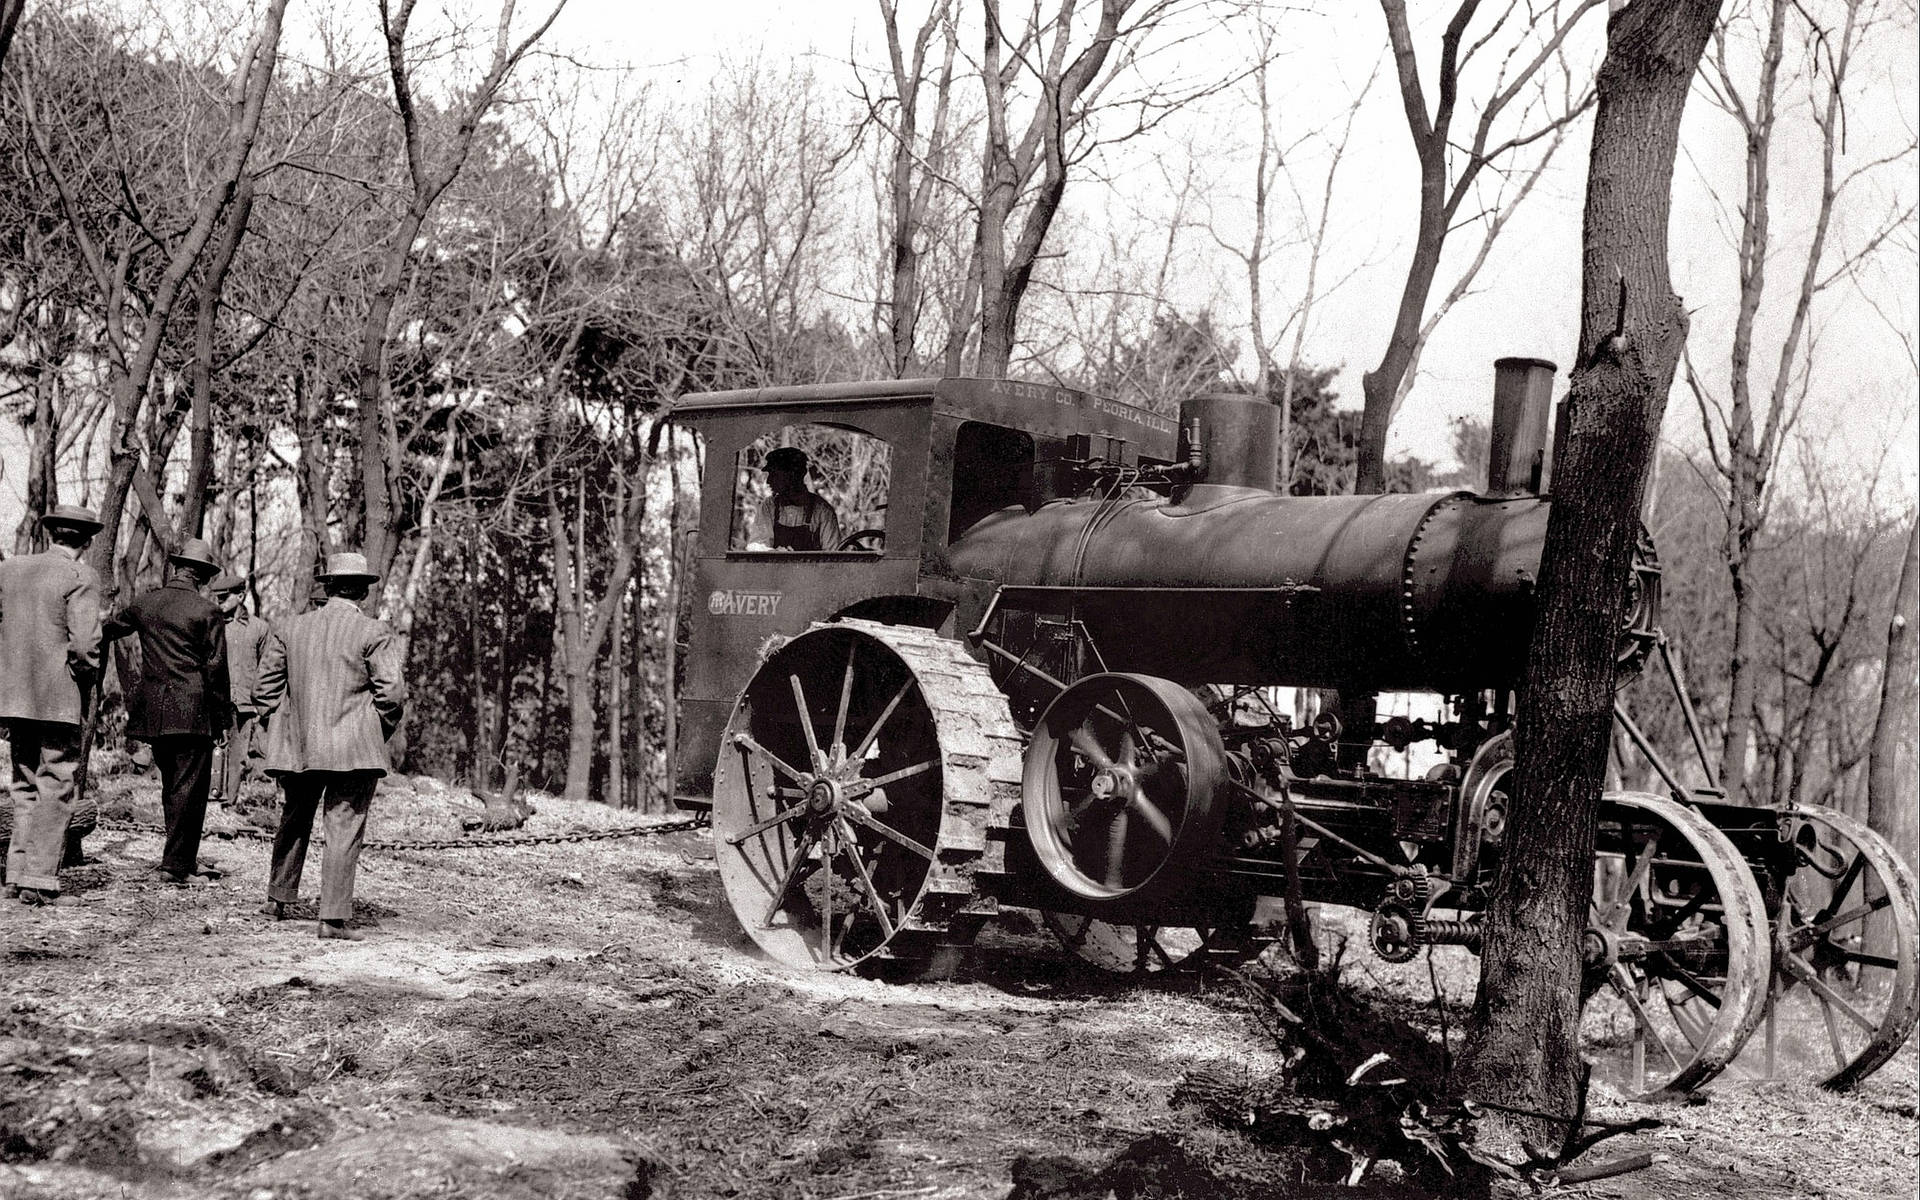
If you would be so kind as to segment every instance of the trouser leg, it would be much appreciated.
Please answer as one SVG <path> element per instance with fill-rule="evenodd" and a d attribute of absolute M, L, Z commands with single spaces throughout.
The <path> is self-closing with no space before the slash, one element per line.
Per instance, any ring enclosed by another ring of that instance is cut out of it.
<path fill-rule="evenodd" d="M 74 779 L 78 764 L 79 727 L 57 723 L 18 721 L 12 723 L 13 778 L 9 789 L 14 799 L 14 822 L 7 863 L 7 882 L 15 886 L 51 891 L 59 890 L 58 871 L 72 810 Z"/>
<path fill-rule="evenodd" d="M 196 869 L 210 787 L 213 743 L 211 737 L 196 735 L 172 735 L 158 739 L 155 745 L 156 760 L 160 763 L 163 783 L 163 800 L 167 831 L 165 848 L 160 865 L 162 870 L 178 875 L 192 874 Z"/>
<path fill-rule="evenodd" d="M 355 772 L 333 775 L 327 785 L 324 814 L 326 837 L 323 864 L 322 895 L 318 918 L 328 921 L 345 921 L 351 919 L 357 863 L 362 849 L 367 816 L 377 777 L 371 773 Z"/>
<path fill-rule="evenodd" d="M 285 903 L 297 902 L 315 812 L 324 788 L 323 781 L 310 774 L 289 774 L 279 777 L 284 799 L 279 827 L 275 836 L 268 894 L 270 900 Z"/>
<path fill-rule="evenodd" d="M 12 822 L 5 871 L 5 881 L 19 887 L 18 878 L 25 868 L 27 841 L 24 831 L 37 801 L 37 790 L 34 780 L 34 772 L 38 757 L 38 737 L 32 723 L 24 720 L 11 720 L 6 722 L 10 744 L 10 767 L 7 790 L 12 816 Z"/>
<path fill-rule="evenodd" d="M 253 713 L 237 712 L 223 749 L 219 755 L 218 792 L 224 800 L 230 803 L 238 800 L 243 786 L 250 772 L 250 754 L 257 718 Z"/>

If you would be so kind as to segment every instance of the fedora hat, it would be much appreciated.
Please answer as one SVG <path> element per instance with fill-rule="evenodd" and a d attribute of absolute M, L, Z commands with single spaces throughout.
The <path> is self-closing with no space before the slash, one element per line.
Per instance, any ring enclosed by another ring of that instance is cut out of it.
<path fill-rule="evenodd" d="M 211 573 L 217 573 L 220 568 L 213 556 L 213 551 L 209 543 L 202 538 L 188 538 L 180 547 L 169 555 L 169 560 L 176 564 L 202 567 Z"/>
<path fill-rule="evenodd" d="M 349 580 L 358 579 L 372 581 L 380 579 L 380 575 L 369 570 L 365 556 L 355 552 L 338 552 L 328 555 L 326 570 L 316 575 L 316 580 Z"/>
<path fill-rule="evenodd" d="M 88 534 L 97 533 L 104 525 L 91 509 L 72 505 L 56 505 L 41 518 L 40 524 L 45 528 L 63 527 L 86 531 Z"/>

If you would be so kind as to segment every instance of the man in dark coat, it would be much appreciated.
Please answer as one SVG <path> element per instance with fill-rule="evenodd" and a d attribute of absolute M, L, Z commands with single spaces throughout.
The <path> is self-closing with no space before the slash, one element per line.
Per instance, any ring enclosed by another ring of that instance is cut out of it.
<path fill-rule="evenodd" d="M 224 616 L 200 591 L 219 571 L 207 542 L 194 537 L 170 556 L 171 574 L 165 586 L 144 593 L 108 621 L 105 633 L 110 640 L 138 632 L 142 654 L 141 675 L 129 700 L 128 737 L 150 743 L 161 772 L 166 833 L 165 849 L 156 870 L 175 883 L 186 883 L 192 875 L 219 873 L 197 859 L 210 787 L 214 743 L 231 724 L 231 706 Z"/>
<path fill-rule="evenodd" d="M 256 698 L 269 717 L 266 772 L 278 778 L 286 800 L 275 844 L 265 913 L 281 920 L 296 901 L 315 812 L 324 811 L 325 838 L 318 937 L 360 940 L 362 934 L 350 928 L 355 876 L 369 807 L 378 779 L 391 768 L 387 742 L 399 725 L 406 700 L 400 643 L 386 624 L 365 615 L 359 606 L 379 577 L 358 553 L 335 553 L 317 579 L 327 588 L 327 603 L 278 623 L 267 636 L 260 660 Z"/>
<path fill-rule="evenodd" d="M 246 607 L 246 579 L 236 574 L 224 573 L 214 579 L 208 593 L 224 617 L 233 722 L 226 739 L 219 776 L 215 781 L 214 799 L 232 802 L 239 800 L 243 783 L 251 775 L 259 712 L 254 696 L 258 661 L 268 625 L 265 619 L 249 614 Z"/>
<path fill-rule="evenodd" d="M 89 509 L 58 505 L 40 521 L 51 543 L 47 551 L 0 561 L 0 720 L 7 728 L 11 744 L 12 825 L 6 861 L 5 895 L 28 904 L 72 904 L 76 898 L 61 896 L 58 873 L 73 805 L 83 719 L 95 693 L 99 670 L 101 593 L 97 573 L 80 556 L 102 524 Z"/>

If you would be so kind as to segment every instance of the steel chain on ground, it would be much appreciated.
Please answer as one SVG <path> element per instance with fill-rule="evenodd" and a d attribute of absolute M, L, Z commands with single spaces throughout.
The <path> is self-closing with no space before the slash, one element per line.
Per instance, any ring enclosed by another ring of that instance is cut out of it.
<path fill-rule="evenodd" d="M 599 830 L 576 830 L 563 833 L 406 840 L 365 840 L 363 849 L 386 851 L 452 850 L 592 842 L 647 837 L 704 828 L 709 820 L 703 815 L 658 825 L 623 827 Z M 96 829 L 147 833 L 164 836 L 166 827 L 159 823 L 102 819 L 96 822 Z M 274 832 L 249 828 L 207 829 L 202 836 L 227 840 L 274 840 Z M 324 837 L 314 836 L 310 844 L 324 845 Z"/>

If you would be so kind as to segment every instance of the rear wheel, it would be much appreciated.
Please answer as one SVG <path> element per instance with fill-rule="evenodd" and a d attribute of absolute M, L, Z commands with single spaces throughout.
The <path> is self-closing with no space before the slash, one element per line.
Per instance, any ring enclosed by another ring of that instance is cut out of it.
<path fill-rule="evenodd" d="M 1916 947 L 1920 945 L 1920 916 L 1916 916 L 1917 890 L 1913 874 L 1881 836 L 1853 818 L 1820 806 L 1797 806 L 1791 810 L 1794 868 L 1774 913 L 1772 999 L 1758 1044 L 1766 1076 L 1812 1078 L 1828 1089 L 1843 1090 L 1857 1083 L 1897 1054 L 1920 1018 L 1920 988 L 1916 988 Z"/>
<path fill-rule="evenodd" d="M 715 772 L 713 826 L 722 885 L 743 928 L 769 955 L 789 966 L 839 971 L 875 959 L 922 959 L 945 941 L 966 939 L 992 904 L 973 896 L 973 874 L 999 866 L 984 835 L 992 812 L 1012 810 L 1018 735 L 992 682 L 957 644 L 924 630 L 852 621 L 816 627 L 773 652 L 743 691 L 727 728 Z"/>
<path fill-rule="evenodd" d="M 1604 796 L 1597 830 L 1595 882 L 1585 942 L 1583 1041 L 1600 1077 L 1629 1096 L 1648 1097 L 1693 1091 L 1726 1069 L 1760 1021 L 1766 1006 L 1769 956 L 1764 901 L 1749 869 L 1729 839 L 1693 809 L 1661 796 L 1620 792 Z"/>

